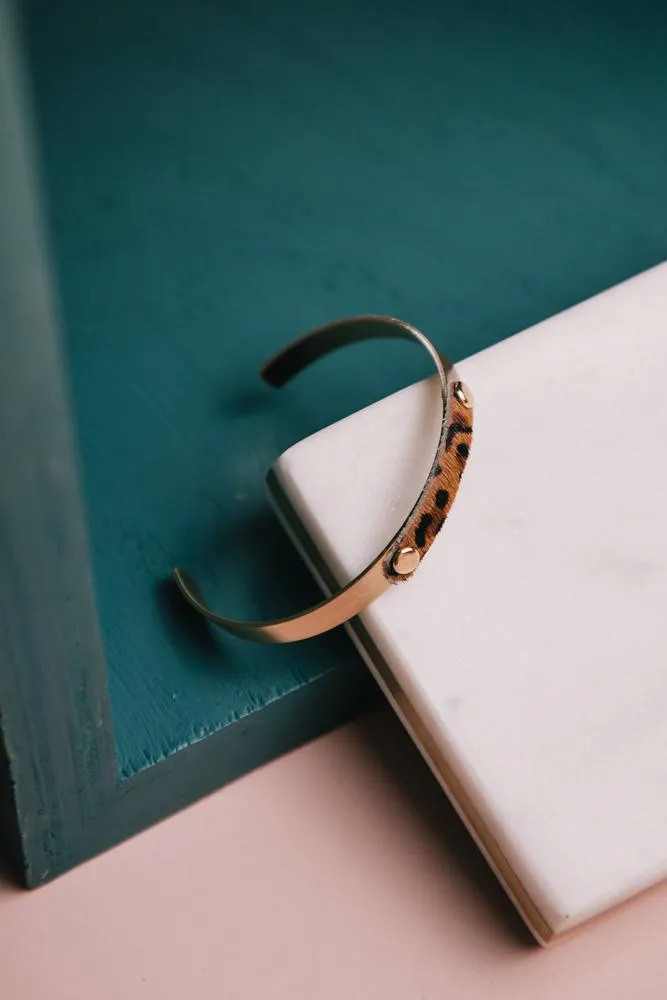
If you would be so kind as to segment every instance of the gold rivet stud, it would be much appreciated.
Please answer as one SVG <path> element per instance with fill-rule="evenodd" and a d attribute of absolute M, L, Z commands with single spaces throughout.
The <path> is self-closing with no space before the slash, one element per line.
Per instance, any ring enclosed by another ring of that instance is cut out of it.
<path fill-rule="evenodd" d="M 398 550 L 394 556 L 392 562 L 392 566 L 395 572 L 402 576 L 407 576 L 414 572 L 419 564 L 420 560 L 420 554 L 415 548 L 408 546 Z"/>
<path fill-rule="evenodd" d="M 461 381 L 457 381 L 453 387 L 453 394 L 457 401 L 463 405 L 466 409 L 470 409 L 473 407 L 474 399 L 471 391 L 467 385 Z"/>

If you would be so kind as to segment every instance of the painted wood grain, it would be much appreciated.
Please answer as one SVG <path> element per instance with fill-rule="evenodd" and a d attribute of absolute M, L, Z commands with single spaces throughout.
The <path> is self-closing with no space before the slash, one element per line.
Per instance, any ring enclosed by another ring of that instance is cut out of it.
<path fill-rule="evenodd" d="M 75 845 L 86 816 L 97 811 L 114 777 L 112 735 L 107 700 L 103 658 L 97 628 L 88 557 L 44 249 L 21 83 L 8 6 L 0 6 L 0 308 L 0 469 L 0 714 L 5 749 L 29 881 L 36 882 L 50 875 L 54 864 L 76 855 Z"/>

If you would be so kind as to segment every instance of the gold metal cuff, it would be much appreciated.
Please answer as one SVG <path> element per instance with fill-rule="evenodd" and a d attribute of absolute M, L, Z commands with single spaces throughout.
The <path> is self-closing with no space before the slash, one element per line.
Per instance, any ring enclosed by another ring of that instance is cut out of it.
<path fill-rule="evenodd" d="M 179 568 L 174 569 L 173 576 L 181 591 L 192 606 L 214 624 L 231 633 L 252 641 L 264 643 L 286 643 L 313 637 L 348 621 L 363 610 L 393 584 L 404 582 L 411 578 L 444 524 L 454 501 L 469 453 L 473 429 L 473 400 L 469 389 L 459 379 L 453 366 L 419 330 L 398 319 L 381 316 L 362 316 L 340 320 L 316 329 L 293 342 L 268 361 L 260 373 L 264 381 L 276 388 L 281 387 L 308 365 L 338 348 L 360 341 L 391 338 L 412 340 L 424 346 L 434 363 L 440 380 L 442 404 L 441 430 L 434 460 L 422 492 L 401 527 L 376 558 L 350 583 L 314 607 L 285 618 L 263 622 L 238 621 L 218 615 L 207 606 L 195 581 Z"/>

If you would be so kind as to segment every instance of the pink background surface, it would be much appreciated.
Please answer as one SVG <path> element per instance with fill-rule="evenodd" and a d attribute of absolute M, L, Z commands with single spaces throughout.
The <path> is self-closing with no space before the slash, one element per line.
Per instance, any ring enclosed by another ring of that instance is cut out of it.
<path fill-rule="evenodd" d="M 509 998 L 639 1000 L 667 995 L 667 885 L 647 894 L 546 951 L 534 946 L 395 719 L 386 708 L 277 761 L 42 889 L 28 894 L 0 880 L 0 997 L 4 1000 L 129 1000 L 134 998 L 244 1000 L 405 1000 Z"/>

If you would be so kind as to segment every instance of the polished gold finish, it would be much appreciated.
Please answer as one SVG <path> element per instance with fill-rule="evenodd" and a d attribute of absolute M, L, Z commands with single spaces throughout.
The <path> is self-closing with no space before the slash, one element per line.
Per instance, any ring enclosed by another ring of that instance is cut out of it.
<path fill-rule="evenodd" d="M 420 560 L 420 555 L 418 551 L 410 546 L 407 546 L 400 549 L 394 556 L 392 560 L 392 566 L 395 572 L 402 576 L 407 576 L 413 573 L 418 567 Z"/>
<path fill-rule="evenodd" d="M 266 622 L 248 622 L 232 620 L 215 613 L 207 606 L 195 581 L 181 569 L 174 569 L 173 577 L 184 596 L 195 609 L 215 625 L 238 636 L 260 643 L 282 643 L 303 640 L 327 631 L 354 618 L 402 576 L 410 576 L 420 564 L 420 554 L 412 546 L 400 545 L 408 530 L 415 531 L 425 516 L 423 508 L 424 498 L 432 480 L 429 476 L 426 486 L 402 525 L 378 556 L 347 586 L 312 608 L 289 617 Z M 449 427 L 448 422 L 451 406 L 451 380 L 457 378 L 454 368 L 422 333 L 409 324 L 391 317 L 377 316 L 362 316 L 338 321 L 319 328 L 292 343 L 273 357 L 262 369 L 262 377 L 270 386 L 281 387 L 312 362 L 343 346 L 363 340 L 389 338 L 415 341 L 425 349 L 434 363 L 440 382 L 442 406 L 441 429 L 436 460 L 446 445 Z M 469 391 L 456 381 L 465 400 L 469 398 Z M 437 460 L 431 475 L 436 475 Z"/>
<path fill-rule="evenodd" d="M 179 568 L 173 571 L 174 578 L 181 591 L 192 606 L 214 624 L 223 629 L 242 638 L 265 644 L 294 642 L 313 637 L 332 629 L 356 616 L 391 586 L 383 571 L 384 552 L 380 558 L 336 595 L 305 611 L 286 618 L 265 622 L 247 622 L 228 619 L 215 613 L 206 605 L 196 582 Z"/>
<path fill-rule="evenodd" d="M 453 386 L 452 392 L 456 399 L 467 409 L 472 409 L 474 402 L 474 398 L 471 391 L 467 385 L 461 381 L 457 381 Z"/>

